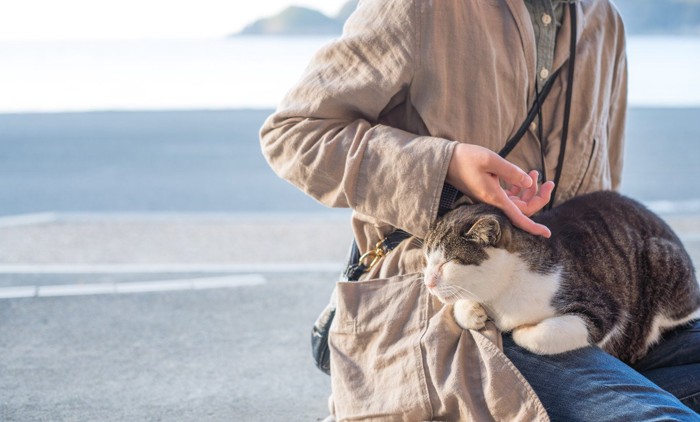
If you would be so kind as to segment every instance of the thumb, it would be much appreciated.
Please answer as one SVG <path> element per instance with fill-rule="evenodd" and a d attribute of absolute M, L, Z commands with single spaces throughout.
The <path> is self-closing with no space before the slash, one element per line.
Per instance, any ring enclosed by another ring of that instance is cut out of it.
<path fill-rule="evenodd" d="M 517 166 L 511 163 L 494 153 L 489 161 L 488 168 L 487 170 L 501 179 L 503 179 L 506 183 L 524 188 L 529 188 L 533 182 L 531 177 L 524 171 Z"/>

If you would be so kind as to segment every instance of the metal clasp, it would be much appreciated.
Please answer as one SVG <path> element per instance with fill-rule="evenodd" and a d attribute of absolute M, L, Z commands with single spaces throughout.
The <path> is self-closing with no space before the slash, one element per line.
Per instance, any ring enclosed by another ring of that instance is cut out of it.
<path fill-rule="evenodd" d="M 367 252 L 360 257 L 359 262 L 367 267 L 367 271 L 371 269 L 386 255 L 386 247 L 383 240 L 376 244 L 375 248 Z M 369 265 L 365 262 L 371 259 Z"/>

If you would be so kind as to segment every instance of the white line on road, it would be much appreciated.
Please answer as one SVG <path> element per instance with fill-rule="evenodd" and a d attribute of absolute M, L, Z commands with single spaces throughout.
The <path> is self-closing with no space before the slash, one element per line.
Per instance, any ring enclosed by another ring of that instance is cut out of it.
<path fill-rule="evenodd" d="M 80 264 L 10 264 L 0 265 L 0 274 L 146 274 L 161 273 L 165 274 L 172 273 L 290 273 L 323 272 L 340 272 L 343 268 L 343 264 L 339 262 L 295 262 L 287 263 L 276 263 L 224 264 L 207 263 L 181 264 L 90 264 L 86 265 Z"/>
<path fill-rule="evenodd" d="M 0 299 L 22 298 L 31 297 L 35 297 L 38 290 L 36 286 L 14 286 L 12 287 L 6 287 L 0 289 Z"/>
<path fill-rule="evenodd" d="M 58 285 L 32 286 L 19 286 L 0 288 L 0 299 L 43 297 L 74 296 L 116 294 L 143 293 L 173 291 L 215 289 L 262 285 L 266 283 L 266 278 L 259 274 L 248 275 L 170 280 L 135 282 L 105 283 Z"/>
<path fill-rule="evenodd" d="M 34 225 L 52 223 L 56 221 L 57 217 L 55 213 L 34 213 L 32 214 L 26 214 L 0 217 L 0 227 L 10 227 L 30 225 Z"/>
<path fill-rule="evenodd" d="M 0 216 L 0 227 L 52 223 L 92 223 L 100 224 L 146 222 L 153 223 L 223 223 L 228 224 L 251 223 L 260 223 L 283 224 L 348 222 L 351 217 L 351 211 L 343 209 L 333 209 L 320 211 L 302 212 L 264 212 L 260 213 L 244 212 L 221 213 L 199 212 L 166 213 L 162 212 L 138 213 L 96 212 L 76 213 L 48 212 Z"/>

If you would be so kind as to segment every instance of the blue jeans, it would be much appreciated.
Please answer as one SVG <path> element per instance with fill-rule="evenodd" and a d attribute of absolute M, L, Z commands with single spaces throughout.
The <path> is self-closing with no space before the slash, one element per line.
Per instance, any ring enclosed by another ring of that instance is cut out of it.
<path fill-rule="evenodd" d="M 700 421 L 700 320 L 666 334 L 660 343 L 632 368 L 596 347 L 590 347 L 556 355 L 547 356 L 535 355 L 516 345 L 508 334 L 504 336 L 504 351 L 532 386 L 544 405 L 553 421 Z"/>

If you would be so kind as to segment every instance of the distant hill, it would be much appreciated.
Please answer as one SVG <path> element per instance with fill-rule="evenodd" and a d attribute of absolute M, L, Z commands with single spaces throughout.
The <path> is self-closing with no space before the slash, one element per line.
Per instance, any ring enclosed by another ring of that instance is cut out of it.
<path fill-rule="evenodd" d="M 337 15 L 336 15 L 335 19 L 344 23 L 350 15 L 354 12 L 357 7 L 359 0 L 350 0 L 345 3 L 341 8 Z"/>
<path fill-rule="evenodd" d="M 700 35 L 700 0 L 612 0 L 620 11 L 626 24 L 627 34 L 634 35 L 667 35 L 689 34 Z M 346 2 L 336 16 L 330 17 L 316 10 L 303 7 L 291 6 L 276 15 L 258 20 L 245 27 L 238 35 L 341 35 L 343 24 L 348 17 L 356 8 L 359 0 L 351 0 Z"/>
<path fill-rule="evenodd" d="M 345 21 L 355 9 L 360 0 L 350 0 L 343 5 L 341 9 L 335 17 L 330 17 L 316 10 L 308 8 L 296 6 L 291 6 L 276 15 L 258 20 L 245 27 L 238 35 L 340 35 Z"/>

